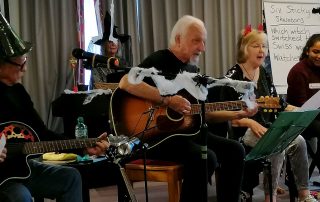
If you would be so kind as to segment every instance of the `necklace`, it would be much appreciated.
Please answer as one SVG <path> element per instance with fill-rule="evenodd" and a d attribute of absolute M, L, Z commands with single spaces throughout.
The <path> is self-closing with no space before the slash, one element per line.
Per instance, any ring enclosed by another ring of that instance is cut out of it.
<path fill-rule="evenodd" d="M 241 65 L 244 70 L 248 76 L 249 80 L 254 81 L 255 81 L 256 73 L 257 72 L 255 69 L 253 77 L 251 74 L 250 75 L 246 68 L 244 64 L 243 64 Z"/>

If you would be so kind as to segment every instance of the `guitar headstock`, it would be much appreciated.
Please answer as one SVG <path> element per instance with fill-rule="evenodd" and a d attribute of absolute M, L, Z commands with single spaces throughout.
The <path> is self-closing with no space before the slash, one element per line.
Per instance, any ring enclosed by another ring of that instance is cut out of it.
<path fill-rule="evenodd" d="M 255 100 L 260 108 L 263 108 L 263 112 L 277 112 L 281 107 L 280 102 L 280 98 L 278 97 L 262 96 Z"/>

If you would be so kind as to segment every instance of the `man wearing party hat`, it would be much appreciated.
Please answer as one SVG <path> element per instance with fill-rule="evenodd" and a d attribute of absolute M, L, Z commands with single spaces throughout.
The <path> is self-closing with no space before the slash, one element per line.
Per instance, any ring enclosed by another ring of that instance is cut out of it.
<path fill-rule="evenodd" d="M 32 49 L 31 43 L 21 40 L 1 14 L 0 17 L 0 103 L 0 123 L 4 123 L 8 121 L 19 121 L 32 126 L 36 124 L 38 125 L 35 131 L 49 139 L 49 137 L 54 135 L 52 132 L 48 131 L 40 117 L 33 107 L 33 104 L 29 95 L 21 83 L 19 83 L 27 68 L 27 58 L 26 54 Z M 19 176 L 4 176 L 5 182 L 0 182 L 0 202 L 31 202 L 33 197 L 54 198 L 58 201 L 63 202 L 68 202 L 72 201 L 77 202 L 82 201 L 82 190 L 81 177 L 79 173 L 76 169 L 70 167 L 54 166 L 48 165 L 32 160 L 27 160 L 30 167 L 30 176 L 22 174 Z M 22 170 L 18 163 L 11 165 L 7 163 L 14 161 L 14 157 L 10 158 L 10 148 L 9 141 L 7 141 L 7 147 L 8 151 L 7 158 L 0 165 L 0 175 L 6 175 L 8 170 L 17 170 L 17 167 Z M 18 181 L 14 179 L 15 177 L 27 178 Z M 23 170 L 22 172 L 27 172 Z"/>
<path fill-rule="evenodd" d="M 82 202 L 82 185 L 80 173 L 74 168 L 44 164 L 31 159 L 27 159 L 23 156 L 18 158 L 9 151 L 14 148 L 10 141 L 14 141 L 15 144 L 18 141 L 31 139 L 30 143 L 37 139 L 46 140 L 65 139 L 63 136 L 47 129 L 34 107 L 30 96 L 20 81 L 27 69 L 27 54 L 32 48 L 31 43 L 23 41 L 14 31 L 3 16 L 4 15 L 0 14 L 0 137 L 4 135 L 7 138 L 1 138 L 1 140 L 6 139 L 6 148 L 2 149 L 4 142 L 0 141 L 0 202 L 32 202 L 32 197 L 47 198 L 56 199 L 57 202 Z M 96 146 L 87 150 L 91 154 L 98 154 L 103 152 L 108 146 L 107 142 L 101 140 Z M 15 127 L 18 122 L 23 126 L 28 126 L 32 129 L 28 130 L 20 126 Z M 1 127 L 9 122 L 9 126 Z M 36 145 L 30 149 L 38 149 Z M 11 176 L 12 172 L 19 176 Z M 104 133 L 101 139 L 107 135 Z"/>

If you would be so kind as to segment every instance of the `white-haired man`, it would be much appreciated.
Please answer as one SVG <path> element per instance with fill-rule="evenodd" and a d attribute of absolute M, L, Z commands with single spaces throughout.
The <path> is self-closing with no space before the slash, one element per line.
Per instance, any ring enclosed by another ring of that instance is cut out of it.
<path fill-rule="evenodd" d="M 204 24 L 200 19 L 187 15 L 180 18 L 174 26 L 172 31 L 168 49 L 160 50 L 153 53 L 144 60 L 139 66 L 146 68 L 154 67 L 158 70 L 167 75 L 167 79 L 172 79 L 179 73 L 184 71 L 193 72 L 198 72 L 197 64 L 201 53 L 205 51 L 205 43 L 207 36 L 207 32 Z M 238 142 L 215 136 L 209 133 L 207 137 L 208 141 L 207 160 L 207 165 L 208 177 L 210 178 L 219 163 L 221 170 L 217 187 L 217 197 L 219 201 L 237 202 L 239 198 L 240 187 L 244 162 L 244 149 Z M 199 135 L 192 138 L 178 136 L 172 137 L 153 148 L 148 151 L 148 157 L 153 158 L 178 162 L 184 165 L 184 177 L 181 196 L 181 201 L 199 201 L 203 192 L 200 184 L 203 183 L 200 176 L 203 171 L 201 167 L 201 147 Z M 150 101 L 156 104 L 168 107 L 181 114 L 186 115 L 190 114 L 191 110 L 191 104 L 189 100 L 181 95 L 161 96 L 158 90 L 150 79 L 146 78 L 142 83 L 136 84 L 132 84 L 128 81 L 128 77 L 126 74 L 121 80 L 119 84 L 120 88 L 134 95 Z M 252 116 L 256 112 L 256 108 L 252 110 L 230 111 L 223 111 L 205 114 L 208 122 L 224 121 L 242 117 Z M 228 151 L 235 151 L 232 154 Z"/>

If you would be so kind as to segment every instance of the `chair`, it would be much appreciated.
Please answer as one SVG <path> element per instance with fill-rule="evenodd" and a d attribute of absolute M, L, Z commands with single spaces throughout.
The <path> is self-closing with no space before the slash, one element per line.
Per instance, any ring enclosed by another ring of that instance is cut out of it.
<path fill-rule="evenodd" d="M 148 181 L 163 182 L 168 182 L 168 190 L 169 202 L 177 202 L 179 201 L 182 182 L 183 170 L 183 166 L 179 164 L 173 162 L 154 160 L 146 160 L 146 177 Z M 133 182 L 144 181 L 144 166 L 143 159 L 138 159 L 125 164 L 125 169 L 129 180 L 133 183 Z"/>

